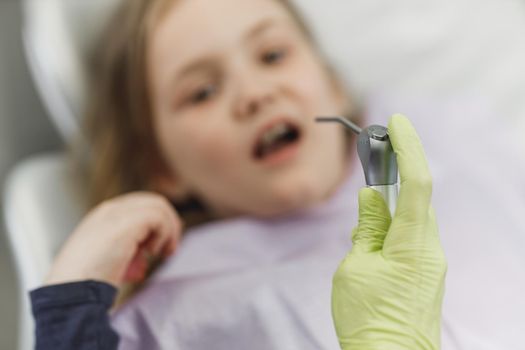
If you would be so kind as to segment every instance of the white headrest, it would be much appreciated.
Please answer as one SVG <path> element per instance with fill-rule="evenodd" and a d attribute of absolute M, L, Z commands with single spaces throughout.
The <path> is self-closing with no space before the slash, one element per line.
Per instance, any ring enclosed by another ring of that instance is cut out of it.
<path fill-rule="evenodd" d="M 78 128 L 78 123 L 85 97 L 85 61 L 87 51 L 115 8 L 121 0 L 24 0 L 24 41 L 31 71 L 48 112 L 64 138 L 69 141 L 75 135 Z"/>

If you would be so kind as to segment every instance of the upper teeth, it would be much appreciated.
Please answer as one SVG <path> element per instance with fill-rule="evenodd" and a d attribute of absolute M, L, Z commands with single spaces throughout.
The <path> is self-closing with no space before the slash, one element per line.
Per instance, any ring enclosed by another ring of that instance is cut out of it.
<path fill-rule="evenodd" d="M 275 126 L 265 132 L 262 138 L 262 143 L 265 145 L 271 145 L 276 140 L 286 134 L 289 130 L 289 126 L 286 124 L 282 123 Z"/>

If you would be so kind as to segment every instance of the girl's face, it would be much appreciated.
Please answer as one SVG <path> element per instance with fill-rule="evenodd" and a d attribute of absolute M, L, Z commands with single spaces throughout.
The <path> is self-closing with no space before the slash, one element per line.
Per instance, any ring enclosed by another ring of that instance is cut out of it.
<path fill-rule="evenodd" d="M 329 76 L 316 52 L 286 9 L 278 1 L 260 0 L 182 0 L 176 2 L 152 32 L 148 54 L 148 69 L 156 138 L 170 173 L 156 180 L 160 189 L 174 197 L 193 195 L 200 199 L 219 217 L 244 214 L 268 216 L 286 213 L 322 201 L 332 193 L 345 176 L 346 158 L 344 130 L 340 126 L 314 123 L 315 116 L 341 114 L 346 106 L 345 96 Z"/>

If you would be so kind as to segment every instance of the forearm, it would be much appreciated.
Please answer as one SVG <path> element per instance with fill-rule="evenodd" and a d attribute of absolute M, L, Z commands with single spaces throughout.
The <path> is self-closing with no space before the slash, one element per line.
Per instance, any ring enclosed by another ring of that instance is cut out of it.
<path fill-rule="evenodd" d="M 32 308 L 36 326 L 36 350 L 50 350 L 69 349 L 82 350 L 86 349 L 95 350 L 115 350 L 118 346 L 119 338 L 116 332 L 110 327 L 108 311 L 114 300 L 116 293 L 116 289 L 107 283 L 92 281 L 78 282 L 47 286 L 35 290 L 30 293 Z"/>

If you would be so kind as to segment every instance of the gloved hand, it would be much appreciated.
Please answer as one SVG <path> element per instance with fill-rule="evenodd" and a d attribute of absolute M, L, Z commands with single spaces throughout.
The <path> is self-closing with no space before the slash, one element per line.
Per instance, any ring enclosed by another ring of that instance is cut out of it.
<path fill-rule="evenodd" d="M 388 127 L 391 140 L 397 159 L 401 180 L 400 192 L 395 213 L 392 219 L 388 209 L 381 195 L 373 189 L 363 188 L 359 194 L 359 222 L 352 234 L 353 247 L 339 267 L 333 279 L 332 302 L 332 313 L 339 342 L 343 350 L 411 349 L 439 350 L 440 346 L 441 309 L 446 271 L 446 263 L 440 243 L 434 213 L 430 205 L 432 188 L 430 175 L 421 143 L 414 129 L 406 117 L 395 114 L 391 119 Z"/>

